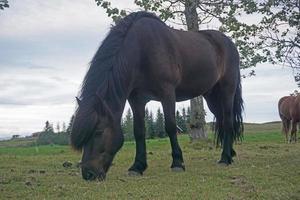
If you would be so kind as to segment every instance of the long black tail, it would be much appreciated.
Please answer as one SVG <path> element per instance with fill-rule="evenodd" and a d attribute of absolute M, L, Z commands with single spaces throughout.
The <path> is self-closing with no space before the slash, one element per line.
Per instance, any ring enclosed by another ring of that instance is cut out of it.
<path fill-rule="evenodd" d="M 233 107 L 233 131 L 232 135 L 233 137 L 233 141 L 241 141 L 243 138 L 243 133 L 244 129 L 243 122 L 243 117 L 242 115 L 244 107 L 243 106 L 242 91 L 240 79 L 239 79 L 236 90 L 234 98 Z M 224 128 L 223 119 L 224 118 L 222 110 L 223 110 L 221 101 L 222 97 L 219 85 L 218 85 L 214 88 L 213 93 L 214 98 L 211 98 L 214 108 L 215 122 L 213 127 L 215 134 L 215 141 L 218 147 L 219 145 L 223 146 L 223 143 L 225 136 Z"/>
<path fill-rule="evenodd" d="M 233 113 L 233 124 L 234 130 L 233 137 L 234 141 L 240 140 L 240 142 L 243 138 L 243 133 L 244 129 L 243 122 L 243 118 L 242 113 L 244 109 L 242 95 L 242 91 L 240 79 L 239 81 L 234 98 Z"/>

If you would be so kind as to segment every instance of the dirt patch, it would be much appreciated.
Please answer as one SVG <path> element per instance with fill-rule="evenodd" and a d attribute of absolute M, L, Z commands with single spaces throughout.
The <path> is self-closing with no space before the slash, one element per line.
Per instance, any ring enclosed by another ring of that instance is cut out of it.
<path fill-rule="evenodd" d="M 264 146 L 259 146 L 260 149 L 268 150 L 269 149 L 278 149 L 278 147 L 269 145 L 262 145 Z"/>
<path fill-rule="evenodd" d="M 256 194 L 256 190 L 254 186 L 249 182 L 245 176 L 239 175 L 241 176 L 231 176 L 229 182 L 234 185 L 240 188 L 245 192 L 249 194 L 254 197 Z"/>

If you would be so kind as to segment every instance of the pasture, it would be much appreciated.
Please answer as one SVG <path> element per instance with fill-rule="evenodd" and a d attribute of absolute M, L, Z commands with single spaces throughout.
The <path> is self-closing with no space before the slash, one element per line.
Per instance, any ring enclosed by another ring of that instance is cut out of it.
<path fill-rule="evenodd" d="M 190 143 L 187 135 L 179 135 L 179 142 L 183 150 L 186 168 L 185 172 L 181 173 L 171 172 L 170 168 L 171 160 L 171 150 L 168 138 L 147 140 L 147 146 L 148 168 L 142 177 L 128 177 L 127 170 L 134 158 L 135 146 L 134 142 L 126 142 L 116 157 L 105 182 L 92 182 L 84 181 L 76 164 L 81 159 L 81 154 L 73 151 L 69 146 L 44 146 L 26 145 L 23 140 L 20 146 L 13 142 L 0 142 L 0 199 L 300 199 L 300 143 L 294 144 L 286 144 L 280 131 L 282 126 L 278 123 L 270 123 L 266 124 L 246 124 L 243 143 L 234 144 L 238 154 L 231 166 L 227 167 L 217 165 L 216 161 L 220 158 L 220 149 L 216 149 L 211 139 L 204 142 Z M 65 160 L 74 164 L 70 167 L 62 167 Z"/>

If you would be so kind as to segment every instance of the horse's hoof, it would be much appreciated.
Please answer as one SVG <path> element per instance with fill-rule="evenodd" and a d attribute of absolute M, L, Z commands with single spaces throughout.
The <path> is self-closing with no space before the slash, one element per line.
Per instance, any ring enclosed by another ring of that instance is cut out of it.
<path fill-rule="evenodd" d="M 229 166 L 229 164 L 224 161 L 221 160 L 217 162 L 218 166 L 225 167 Z"/>
<path fill-rule="evenodd" d="M 128 170 L 128 175 L 132 177 L 142 176 L 142 173 L 130 170 L 129 172 Z"/>
<path fill-rule="evenodd" d="M 183 172 L 186 170 L 184 168 L 180 167 L 174 167 L 170 169 L 174 172 Z"/>

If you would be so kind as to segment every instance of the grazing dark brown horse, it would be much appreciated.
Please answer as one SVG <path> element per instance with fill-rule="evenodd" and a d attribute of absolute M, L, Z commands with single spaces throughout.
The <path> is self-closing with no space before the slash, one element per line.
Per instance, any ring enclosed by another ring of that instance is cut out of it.
<path fill-rule="evenodd" d="M 297 142 L 297 125 L 300 121 L 300 95 L 296 95 L 298 96 L 286 96 L 281 98 L 278 103 L 278 108 L 280 117 L 282 121 L 282 131 L 285 135 L 286 137 L 286 142 L 291 142 L 293 141 Z M 290 141 L 289 138 L 289 133 L 291 130 Z"/>
<path fill-rule="evenodd" d="M 175 116 L 175 102 L 187 100 L 200 95 L 204 95 L 210 109 L 216 117 L 216 124 L 217 141 L 224 147 L 219 163 L 232 164 L 232 157 L 236 154 L 233 148 L 233 142 L 241 137 L 243 128 L 241 115 L 243 107 L 241 92 L 239 61 L 238 51 L 230 39 L 220 32 L 211 30 L 195 32 L 181 31 L 170 28 L 154 15 L 146 12 L 137 12 L 129 15 L 113 27 L 99 48 L 91 62 L 90 67 L 84 79 L 71 133 L 71 141 L 74 148 L 79 150 L 83 149 L 82 166 L 82 175 L 85 180 L 104 179 L 115 155 L 122 145 L 124 141 L 120 123 L 126 100 L 128 101 L 133 111 L 134 119 L 134 133 L 136 144 L 136 156 L 133 164 L 129 169 L 130 174 L 142 174 L 147 168 L 145 134 L 145 124 L 144 120 L 146 103 L 152 100 L 161 101 L 165 117 L 165 128 L 171 143 L 173 160 L 171 168 L 177 171 L 185 169 L 182 152 L 177 140 Z"/>

